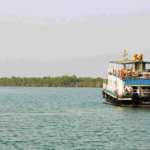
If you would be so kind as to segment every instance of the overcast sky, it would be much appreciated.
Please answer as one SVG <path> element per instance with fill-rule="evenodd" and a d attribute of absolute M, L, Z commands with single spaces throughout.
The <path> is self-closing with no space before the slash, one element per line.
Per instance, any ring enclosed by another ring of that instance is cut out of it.
<path fill-rule="evenodd" d="M 133 53 L 137 51 L 146 55 L 146 59 L 150 58 L 150 11 L 150 0 L 12 0 L 0 0 L 0 69 L 0 76 L 39 76 L 73 74 L 80 76 L 103 76 L 105 73 L 107 62 L 112 59 L 117 59 L 124 48 L 129 49 Z"/>

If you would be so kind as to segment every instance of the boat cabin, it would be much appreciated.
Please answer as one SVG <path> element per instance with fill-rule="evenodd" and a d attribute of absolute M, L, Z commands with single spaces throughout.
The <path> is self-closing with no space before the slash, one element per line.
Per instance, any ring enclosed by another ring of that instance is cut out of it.
<path fill-rule="evenodd" d="M 129 78 L 133 78 L 131 77 L 138 78 L 150 78 L 150 62 L 143 61 L 143 59 L 142 55 L 139 55 L 139 58 L 137 59 L 136 60 L 134 55 L 133 60 L 117 61 L 111 61 L 109 65 L 108 75 L 109 74 L 111 74 L 116 76 L 122 79 Z"/>

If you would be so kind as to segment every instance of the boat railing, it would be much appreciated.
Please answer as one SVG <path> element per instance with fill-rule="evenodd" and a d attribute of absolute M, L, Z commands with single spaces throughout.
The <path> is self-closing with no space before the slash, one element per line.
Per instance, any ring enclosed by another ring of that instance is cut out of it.
<path fill-rule="evenodd" d="M 119 69 L 117 70 L 118 69 L 114 70 L 111 72 L 109 70 L 108 74 L 116 76 L 120 78 L 120 79 L 124 79 L 129 77 L 140 78 L 145 78 L 150 79 L 150 71 L 146 70 L 142 72 L 133 71 L 125 69 Z"/>
<path fill-rule="evenodd" d="M 138 91 L 134 92 L 136 91 L 132 92 L 127 92 L 123 95 L 126 97 L 134 95 L 138 94 L 136 95 L 140 96 L 150 96 L 150 91 L 136 92 Z"/>

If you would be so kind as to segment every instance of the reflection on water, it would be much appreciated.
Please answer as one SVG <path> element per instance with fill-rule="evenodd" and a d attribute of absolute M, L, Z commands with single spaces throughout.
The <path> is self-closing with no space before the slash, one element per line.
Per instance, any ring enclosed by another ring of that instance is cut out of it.
<path fill-rule="evenodd" d="M 0 149 L 5 150 L 23 150 L 62 150 L 95 150 L 99 149 L 106 150 L 149 150 L 150 134 L 150 121 L 149 117 L 150 109 L 137 108 L 119 107 L 104 104 L 100 94 L 100 89 L 88 88 L 0 88 Z"/>

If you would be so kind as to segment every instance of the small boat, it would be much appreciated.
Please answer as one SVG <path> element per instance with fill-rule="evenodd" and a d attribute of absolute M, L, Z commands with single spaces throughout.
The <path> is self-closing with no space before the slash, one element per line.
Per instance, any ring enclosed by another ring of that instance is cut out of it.
<path fill-rule="evenodd" d="M 141 54 L 134 54 L 132 59 L 128 59 L 128 53 L 125 49 L 122 59 L 117 61 L 110 61 L 109 64 L 108 73 L 108 77 L 104 83 L 103 82 L 103 87 L 102 94 L 104 99 L 105 97 L 105 103 L 118 105 L 119 106 L 133 106 L 146 107 L 150 107 L 150 62 L 146 61 L 143 60 L 143 55 Z"/>

